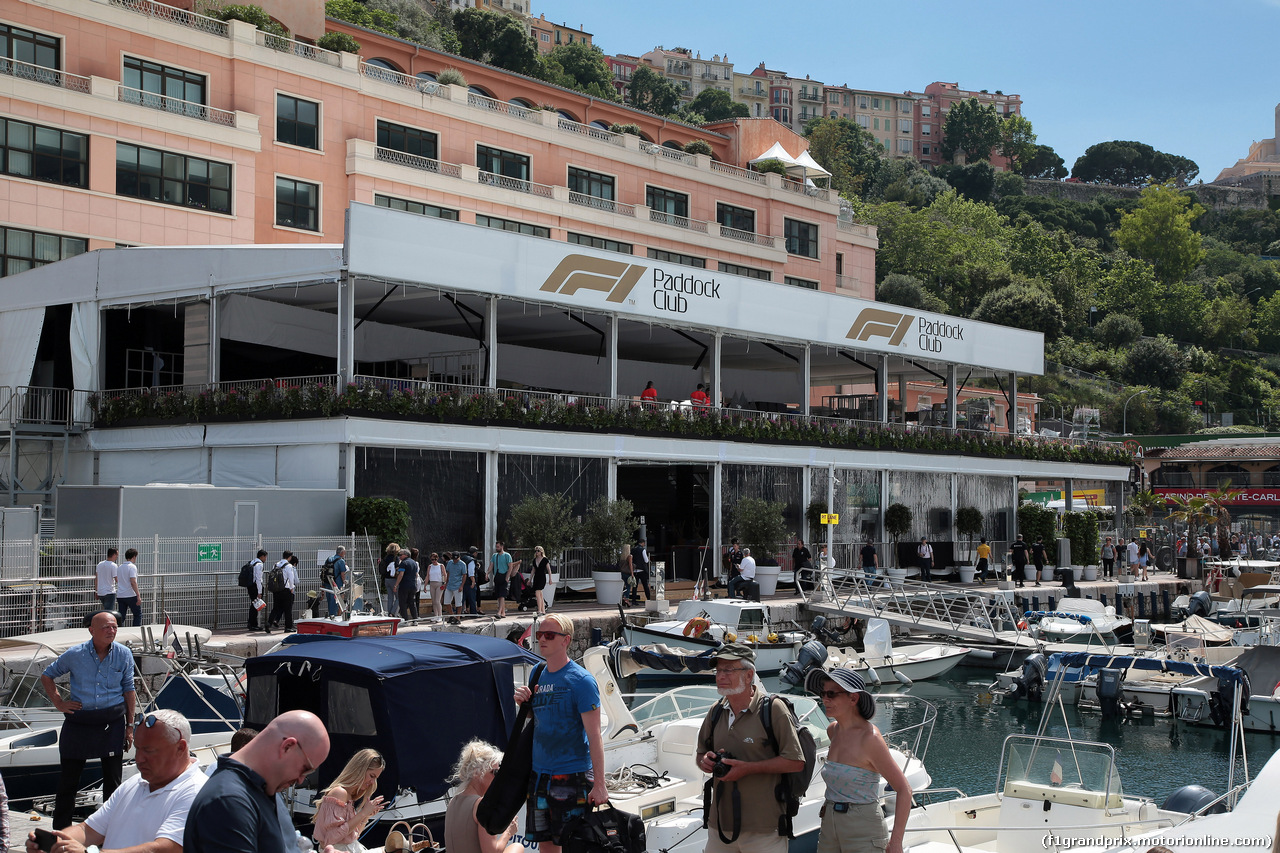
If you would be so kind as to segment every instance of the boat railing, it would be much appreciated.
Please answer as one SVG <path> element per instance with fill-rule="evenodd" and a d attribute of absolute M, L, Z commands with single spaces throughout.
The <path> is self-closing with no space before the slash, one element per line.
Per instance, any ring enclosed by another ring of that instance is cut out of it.
<path fill-rule="evenodd" d="M 1100 834 L 1119 833 L 1120 841 L 1117 845 L 1105 849 L 1100 853 L 1134 853 L 1128 841 L 1130 837 L 1145 834 L 1155 829 L 1175 827 L 1174 821 L 1166 817 L 1154 818 L 1127 820 L 1123 823 L 1076 823 L 1057 825 L 1037 825 L 1035 831 L 1051 835 L 1082 837 L 1089 835 L 1091 830 L 1098 830 Z M 973 848 L 961 844 L 955 834 L 980 832 L 986 834 L 1016 833 L 1025 834 L 1029 829 L 1021 826 L 976 825 L 970 826 L 924 826 L 905 827 L 906 834 L 946 833 L 958 853 Z M 1046 849 L 1059 849 L 1051 846 Z M 1099 838 L 1104 844 L 1105 839 Z"/>
<path fill-rule="evenodd" d="M 912 792 L 913 802 L 916 806 L 930 805 L 936 802 L 942 802 L 954 799 L 962 799 L 968 796 L 963 790 L 953 787 L 945 787 L 943 788 L 928 788 Z M 942 799 L 934 799 L 945 795 L 952 795 Z"/>
<path fill-rule="evenodd" d="M 895 707 L 914 706 L 920 709 L 921 713 L 918 721 L 882 732 L 887 742 L 923 761 L 930 746 L 934 727 L 937 719 L 937 706 L 921 697 L 903 693 L 872 693 L 878 707 L 882 705 Z"/>

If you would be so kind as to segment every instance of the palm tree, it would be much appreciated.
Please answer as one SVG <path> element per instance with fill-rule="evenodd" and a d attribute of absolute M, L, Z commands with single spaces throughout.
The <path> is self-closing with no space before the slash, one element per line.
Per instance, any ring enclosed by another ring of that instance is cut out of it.
<path fill-rule="evenodd" d="M 1193 535 L 1197 534 L 1203 524 L 1216 522 L 1216 515 L 1207 498 L 1198 496 L 1172 495 L 1168 498 L 1177 508 L 1170 513 L 1170 519 L 1187 524 L 1187 530 L 1188 552 L 1190 552 L 1190 542 Z"/>
<path fill-rule="evenodd" d="M 1238 500 L 1244 490 L 1231 488 L 1231 483 L 1229 479 L 1221 481 L 1218 488 L 1208 493 L 1205 499 L 1215 517 L 1210 523 L 1216 523 L 1216 531 L 1221 555 L 1229 542 L 1231 515 L 1227 505 Z"/>
<path fill-rule="evenodd" d="M 1149 527 L 1157 510 L 1166 507 L 1165 497 L 1150 490 L 1145 490 L 1134 495 L 1130 502 L 1130 507 L 1145 518 Z"/>

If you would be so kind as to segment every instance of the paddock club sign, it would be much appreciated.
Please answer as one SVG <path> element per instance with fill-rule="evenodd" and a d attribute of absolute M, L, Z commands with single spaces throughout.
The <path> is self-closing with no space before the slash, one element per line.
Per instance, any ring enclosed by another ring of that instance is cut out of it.
<path fill-rule="evenodd" d="M 1043 372 L 1043 336 L 1039 333 L 909 309 L 845 295 L 793 287 L 742 276 L 649 259 L 352 202 L 348 214 L 345 260 L 350 277 L 407 283 L 509 299 L 545 302 L 569 308 L 615 314 L 632 320 L 720 330 L 726 334 L 864 350 L 908 358 L 932 358 L 963 365 L 1035 375 Z"/>

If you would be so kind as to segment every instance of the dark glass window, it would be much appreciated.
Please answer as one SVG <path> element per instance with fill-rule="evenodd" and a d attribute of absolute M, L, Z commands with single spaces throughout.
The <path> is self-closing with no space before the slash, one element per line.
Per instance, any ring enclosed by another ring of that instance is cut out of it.
<path fill-rule="evenodd" d="M 320 186 L 315 184 L 282 177 L 276 177 L 276 225 L 318 231 Z"/>
<path fill-rule="evenodd" d="M 88 135 L 44 127 L 10 119 L 0 119 L 0 172 L 6 175 L 29 178 L 76 187 L 87 187 L 88 155 Z"/>
<path fill-rule="evenodd" d="M 652 210 L 687 218 L 689 209 L 689 195 L 653 186 L 646 186 L 646 205 Z"/>
<path fill-rule="evenodd" d="M 231 214 L 231 165 L 124 143 L 117 143 L 116 194 L 227 214 Z"/>
<path fill-rule="evenodd" d="M 733 274 L 768 281 L 772 281 L 772 273 L 768 270 L 758 269 L 721 261 L 718 264 L 718 271 Z"/>
<path fill-rule="evenodd" d="M 317 103 L 278 93 L 276 101 L 277 124 L 276 133 L 277 142 L 306 148 L 320 150 L 319 120 L 319 107 Z"/>
<path fill-rule="evenodd" d="M 374 205 L 397 210 L 454 221 L 459 221 L 459 211 L 420 202 L 381 195 L 374 195 Z"/>
<path fill-rule="evenodd" d="M 755 233 L 755 211 L 717 202 L 717 222 L 722 226 L 737 230 L 751 233 Z"/>
<path fill-rule="evenodd" d="M 785 284 L 806 289 L 819 290 L 819 282 L 790 276 L 784 276 L 784 282 Z"/>
<path fill-rule="evenodd" d="M 570 232 L 567 236 L 568 242 L 589 247 L 626 254 L 633 254 L 634 248 L 632 244 L 590 235 L 577 234 Z"/>
<path fill-rule="evenodd" d="M 526 181 L 530 180 L 530 157 L 486 146 L 477 145 L 477 166 L 480 170 L 508 177 Z"/>
<path fill-rule="evenodd" d="M 434 133 L 383 121 L 377 121 L 377 147 L 398 151 L 434 160 L 438 159 L 438 136 Z"/>
<path fill-rule="evenodd" d="M 160 96 L 202 105 L 206 104 L 206 92 L 207 80 L 206 76 L 132 57 L 125 56 L 124 61 L 123 83 L 125 87 Z"/>
<path fill-rule="evenodd" d="M 784 219 L 784 234 L 787 253 L 813 258 L 818 258 L 817 226 L 812 224 L 790 219 Z"/>
<path fill-rule="evenodd" d="M 550 231 L 547 227 L 518 222 L 485 215 L 477 214 L 476 219 L 476 224 L 486 227 L 528 235 L 546 238 L 550 238 Z"/>
<path fill-rule="evenodd" d="M 611 176 L 571 167 L 568 170 L 568 186 L 571 191 L 598 198 L 609 200 L 614 200 L 614 193 L 615 179 Z"/>
<path fill-rule="evenodd" d="M 0 234 L 3 239 L 0 245 L 0 275 L 11 275 L 87 252 L 86 239 L 30 231 L 16 228 L 2 228 Z"/>
<path fill-rule="evenodd" d="M 60 39 L 9 25 L 0 24 L 0 57 L 12 59 L 45 68 L 60 69 L 59 55 Z"/>
<path fill-rule="evenodd" d="M 673 252 L 651 248 L 647 249 L 647 256 L 651 259 L 675 263 L 705 269 L 706 265 L 705 259 Z"/>

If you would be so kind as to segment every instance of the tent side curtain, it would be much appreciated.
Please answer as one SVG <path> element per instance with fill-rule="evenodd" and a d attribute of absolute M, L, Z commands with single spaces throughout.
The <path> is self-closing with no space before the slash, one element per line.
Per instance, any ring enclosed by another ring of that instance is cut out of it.
<path fill-rule="evenodd" d="M 74 389 L 94 391 L 100 390 L 97 369 L 100 353 L 100 317 L 96 302 L 78 302 L 73 304 L 70 328 L 70 346 L 73 376 Z M 80 395 L 76 402 L 75 416 L 78 421 L 89 421 L 90 414 L 87 395 Z"/>
<path fill-rule="evenodd" d="M 28 385 L 31 380 L 45 316 L 45 308 L 39 307 L 0 312 L 0 387 L 14 388 Z"/>

